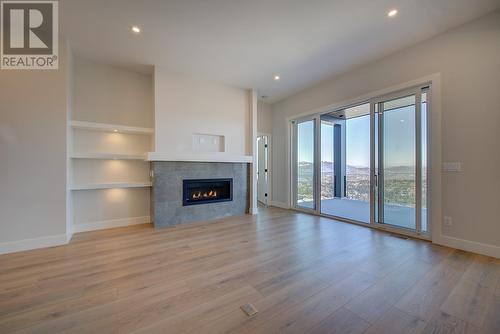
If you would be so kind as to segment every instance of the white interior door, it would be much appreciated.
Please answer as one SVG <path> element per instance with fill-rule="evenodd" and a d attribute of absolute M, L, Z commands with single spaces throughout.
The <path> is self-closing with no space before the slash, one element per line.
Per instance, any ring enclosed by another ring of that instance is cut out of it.
<path fill-rule="evenodd" d="M 260 136 L 257 138 L 258 158 L 257 183 L 258 196 L 258 201 L 265 205 L 268 205 L 268 184 L 269 180 L 268 169 L 268 140 L 267 136 Z"/>

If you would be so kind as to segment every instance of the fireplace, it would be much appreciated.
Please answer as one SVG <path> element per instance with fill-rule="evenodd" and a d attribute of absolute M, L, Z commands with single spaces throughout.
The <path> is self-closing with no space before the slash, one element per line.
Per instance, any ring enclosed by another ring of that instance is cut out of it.
<path fill-rule="evenodd" d="M 183 180 L 183 206 L 203 204 L 219 202 L 233 201 L 233 181 L 232 177 L 227 179 L 205 179 Z"/>
<path fill-rule="evenodd" d="M 208 221 L 231 216 L 240 216 L 249 212 L 249 187 L 250 165 L 246 163 L 164 161 L 154 161 L 152 165 L 154 174 L 152 192 L 152 207 L 153 219 L 155 228 L 159 228 L 202 221 Z M 206 191 L 206 197 L 202 196 Z M 215 191 L 210 194 L 210 190 Z"/>

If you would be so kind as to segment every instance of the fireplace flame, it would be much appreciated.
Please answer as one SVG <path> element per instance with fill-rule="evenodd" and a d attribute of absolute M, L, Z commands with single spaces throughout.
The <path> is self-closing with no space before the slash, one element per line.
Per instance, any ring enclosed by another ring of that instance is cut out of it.
<path fill-rule="evenodd" d="M 213 190 L 209 190 L 211 191 L 201 192 L 201 191 L 193 193 L 192 195 L 192 199 L 195 200 L 203 198 L 216 198 L 217 196 L 217 191 Z"/>

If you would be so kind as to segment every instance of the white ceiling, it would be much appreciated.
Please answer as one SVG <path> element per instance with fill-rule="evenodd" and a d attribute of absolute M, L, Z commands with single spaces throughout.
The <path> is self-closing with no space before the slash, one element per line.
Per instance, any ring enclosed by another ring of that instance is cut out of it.
<path fill-rule="evenodd" d="M 260 96 L 267 95 L 270 101 L 276 101 L 327 78 L 409 46 L 500 7 L 500 0 L 237 0 L 60 0 L 61 33 L 67 37 L 78 55 L 114 64 L 130 66 L 155 65 L 244 88 L 256 88 Z M 387 18 L 387 11 L 396 7 L 400 13 L 394 18 Z M 130 32 L 131 25 L 138 25 L 143 30 L 139 36 Z M 274 74 L 282 76 L 280 81 L 273 81 Z"/>

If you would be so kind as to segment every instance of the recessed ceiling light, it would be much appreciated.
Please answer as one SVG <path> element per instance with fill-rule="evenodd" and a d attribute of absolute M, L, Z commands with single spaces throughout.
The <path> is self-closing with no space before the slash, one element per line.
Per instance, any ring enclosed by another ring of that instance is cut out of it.
<path fill-rule="evenodd" d="M 275 81 L 280 80 L 280 76 L 279 75 L 275 75 L 274 78 L 274 80 L 277 80 Z"/>
<path fill-rule="evenodd" d="M 118 130 L 116 129 L 112 130 L 115 132 L 118 132 Z"/>
<path fill-rule="evenodd" d="M 390 17 L 393 17 L 397 15 L 398 11 L 399 10 L 393 9 L 389 11 L 387 15 Z"/>
<path fill-rule="evenodd" d="M 133 31 L 131 32 L 137 33 L 137 34 L 141 32 L 141 29 L 137 26 L 132 26 L 131 30 Z"/>

